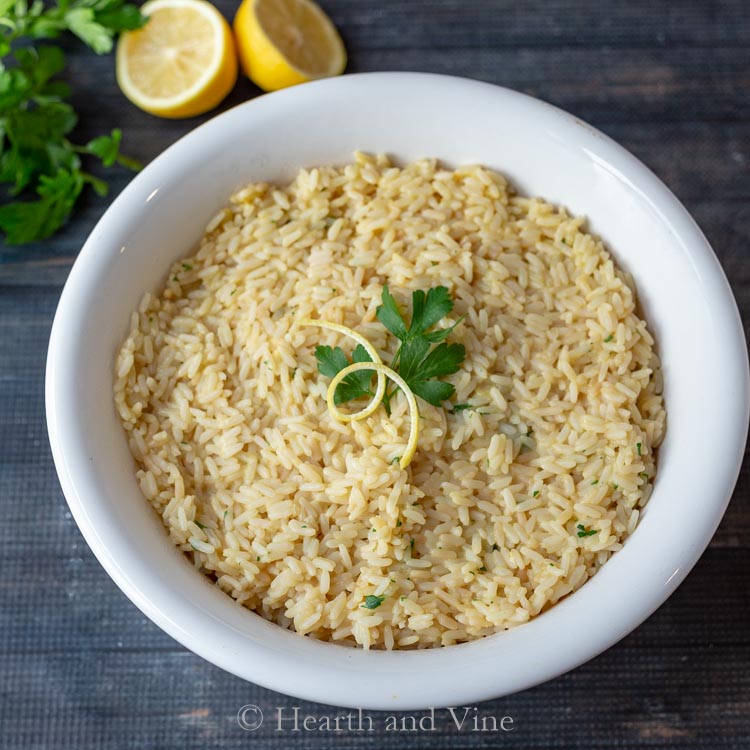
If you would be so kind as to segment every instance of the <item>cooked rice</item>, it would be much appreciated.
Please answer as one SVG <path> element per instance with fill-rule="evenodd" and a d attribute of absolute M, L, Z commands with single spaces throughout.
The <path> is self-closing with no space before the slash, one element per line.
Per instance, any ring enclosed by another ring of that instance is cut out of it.
<path fill-rule="evenodd" d="M 344 644 L 392 649 L 443 646 L 482 637 L 523 623 L 582 585 L 618 549 L 635 527 L 650 492 L 655 469 L 654 454 L 666 427 L 660 372 L 652 338 L 637 312 L 633 281 L 617 267 L 603 245 L 560 207 L 515 195 L 503 177 L 477 165 L 449 171 L 428 159 L 397 169 L 385 158 L 357 154 L 353 165 L 302 170 L 288 187 L 249 184 L 210 223 L 196 254 L 174 265 L 164 290 L 144 296 L 116 362 L 115 401 L 136 462 L 141 491 L 160 515 L 174 543 L 227 594 L 267 619 L 305 635 Z M 466 345 L 465 366 L 453 377 L 457 402 L 473 407 L 456 413 L 420 402 L 422 430 L 415 460 L 405 471 L 397 466 L 409 429 L 405 398 L 397 395 L 390 418 L 382 408 L 362 422 L 341 425 L 330 418 L 324 397 L 329 380 L 319 375 L 313 349 L 319 344 L 339 345 L 351 352 L 352 342 L 328 331 L 295 325 L 306 316 L 342 323 L 366 335 L 389 362 L 397 343 L 374 318 L 385 282 L 407 311 L 412 290 L 447 285 L 457 303 L 451 320 L 467 315 L 450 338 Z M 385 596 L 381 607 L 363 607 L 367 595 Z"/>

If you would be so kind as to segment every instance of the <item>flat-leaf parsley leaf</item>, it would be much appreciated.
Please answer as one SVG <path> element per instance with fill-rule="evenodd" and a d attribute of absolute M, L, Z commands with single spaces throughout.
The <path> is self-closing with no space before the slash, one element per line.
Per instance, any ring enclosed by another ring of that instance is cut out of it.
<path fill-rule="evenodd" d="M 360 397 L 373 395 L 370 385 L 373 377 L 373 371 L 364 370 L 352 373 L 345 378 L 338 386 L 334 395 L 334 402 L 338 405 Z M 318 346 L 315 351 L 315 355 L 318 360 L 318 369 L 321 374 L 332 378 L 351 363 L 346 355 L 340 347 Z M 367 362 L 372 361 L 362 345 L 357 345 L 352 354 L 353 362 Z"/>

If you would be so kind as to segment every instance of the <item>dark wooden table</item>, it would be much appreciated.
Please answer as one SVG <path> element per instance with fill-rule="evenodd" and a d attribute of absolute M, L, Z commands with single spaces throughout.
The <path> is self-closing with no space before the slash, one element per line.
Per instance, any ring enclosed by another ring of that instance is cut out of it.
<path fill-rule="evenodd" d="M 457 732 L 444 714 L 437 715 L 435 732 L 383 732 L 384 717 L 374 714 L 379 732 L 276 732 L 272 720 L 252 734 L 239 726 L 236 713 L 245 704 L 257 704 L 271 718 L 277 706 L 321 719 L 338 712 L 273 693 L 228 675 L 179 646 L 142 616 L 111 582 L 87 548 L 68 511 L 52 465 L 44 421 L 43 378 L 48 334 L 60 291 L 81 244 L 108 203 L 89 197 L 66 229 L 48 242 L 21 248 L 0 247 L 0 514 L 3 530 L 0 552 L 0 746 L 9 750 L 121 748 L 430 748 L 509 747 L 539 750 L 550 748 L 750 748 L 750 471 L 746 462 L 728 513 L 708 550 L 678 591 L 655 615 L 615 647 L 578 669 L 545 685 L 478 706 L 482 716 L 513 717 L 514 732 Z M 631 150 L 664 179 L 703 227 L 726 271 L 746 322 L 750 320 L 750 12 L 747 0 L 705 2 L 561 0 L 519 2 L 467 0 L 325 0 L 350 52 L 349 71 L 418 70 L 457 74 L 494 82 L 541 97 L 596 125 Z M 80 140 L 121 125 L 127 152 L 147 162 L 202 119 L 173 122 L 154 119 L 130 107 L 115 87 L 112 57 L 98 58 L 71 44 L 70 77 L 81 116 Z M 222 109 L 260 93 L 243 79 Z M 113 195 L 126 184 L 129 174 L 112 171 Z M 226 0 L 217 4 L 230 17 L 237 4 Z"/>

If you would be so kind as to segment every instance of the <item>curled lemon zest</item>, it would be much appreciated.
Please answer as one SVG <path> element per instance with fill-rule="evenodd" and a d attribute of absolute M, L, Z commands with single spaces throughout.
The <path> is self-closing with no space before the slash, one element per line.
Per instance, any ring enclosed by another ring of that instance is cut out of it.
<path fill-rule="evenodd" d="M 380 377 L 384 376 L 392 380 L 399 386 L 406 396 L 410 414 L 410 430 L 406 448 L 398 463 L 403 470 L 408 466 L 415 454 L 419 433 L 419 414 L 415 396 L 407 384 L 399 374 L 379 361 L 380 362 L 356 362 L 342 369 L 332 380 L 329 386 L 326 397 L 328 409 L 335 415 L 336 407 L 334 401 L 334 397 L 336 389 L 343 379 L 352 373 L 364 370 L 374 370 Z M 377 400 L 376 407 L 381 402 Z M 367 408 L 369 409 L 373 402 Z"/>
<path fill-rule="evenodd" d="M 357 368 L 361 369 L 372 369 L 377 371 L 377 389 L 369 404 L 359 411 L 351 413 L 347 413 L 340 411 L 332 399 L 327 399 L 329 411 L 334 418 L 343 423 L 362 420 L 371 415 L 379 406 L 385 394 L 386 381 L 384 373 L 373 368 Z M 298 324 L 308 326 L 314 326 L 331 330 L 352 338 L 366 350 L 373 363 L 361 363 L 364 364 L 375 364 L 382 365 L 382 361 L 372 344 L 363 336 L 345 325 L 320 320 L 302 319 Z"/>

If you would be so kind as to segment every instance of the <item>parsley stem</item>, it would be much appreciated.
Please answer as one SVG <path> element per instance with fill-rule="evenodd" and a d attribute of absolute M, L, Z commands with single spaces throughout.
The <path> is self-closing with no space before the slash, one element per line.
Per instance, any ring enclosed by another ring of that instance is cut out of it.
<path fill-rule="evenodd" d="M 389 392 L 387 385 L 383 397 L 383 401 L 384 407 L 388 416 L 390 416 L 391 412 L 390 404 L 390 400 L 394 393 L 397 388 L 396 386 Z"/>

